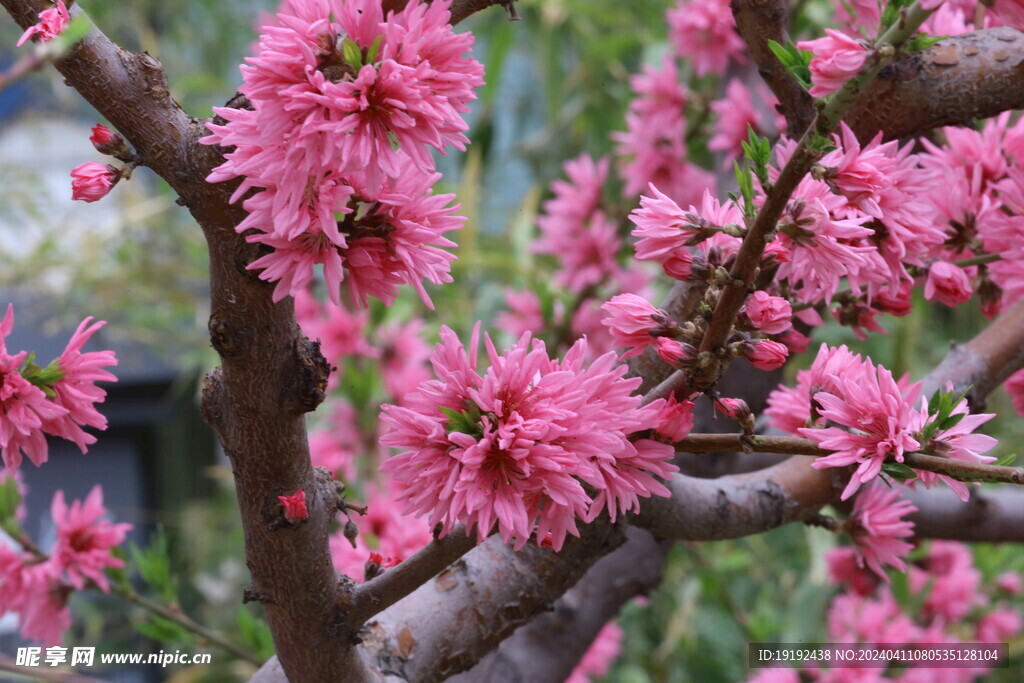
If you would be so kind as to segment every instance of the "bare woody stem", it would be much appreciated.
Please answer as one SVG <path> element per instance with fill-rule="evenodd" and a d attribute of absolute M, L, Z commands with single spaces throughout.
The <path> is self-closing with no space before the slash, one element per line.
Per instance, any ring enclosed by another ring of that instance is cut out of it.
<path fill-rule="evenodd" d="M 831 131 L 864 89 L 885 65 L 892 61 L 896 49 L 912 36 L 931 12 L 921 9 L 919 4 L 914 4 L 904 19 L 899 20 L 876 42 L 874 55 L 866 68 L 847 83 L 831 97 L 802 136 L 796 148 L 774 184 L 769 188 L 763 204 L 741 245 L 731 272 L 732 281 L 724 286 L 699 350 L 713 354 L 726 342 L 737 314 L 744 302 L 755 277 L 769 237 L 774 231 L 792 193 L 817 160 L 818 155 L 814 150 L 814 142 Z M 721 371 L 721 361 L 716 358 L 690 379 L 695 390 L 705 390 L 715 383 Z"/>
<path fill-rule="evenodd" d="M 779 436 L 761 436 L 745 437 L 741 434 L 692 434 L 676 444 L 677 450 L 694 453 L 732 452 L 749 448 L 754 452 L 775 453 L 783 455 L 798 455 L 821 456 L 831 455 L 835 451 L 819 448 L 813 440 L 801 437 Z M 961 481 L 1024 484 L 1024 468 L 998 466 L 960 461 L 924 452 L 904 454 L 904 463 L 914 469 L 942 474 Z"/>

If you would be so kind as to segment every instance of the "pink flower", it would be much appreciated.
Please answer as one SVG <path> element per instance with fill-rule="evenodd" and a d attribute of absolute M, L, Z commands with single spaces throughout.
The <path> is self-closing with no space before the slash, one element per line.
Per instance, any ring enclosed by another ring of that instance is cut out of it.
<path fill-rule="evenodd" d="M 577 534 L 576 518 L 592 520 L 606 508 L 612 518 L 637 506 L 639 496 L 668 495 L 668 490 L 654 477 L 665 477 L 674 471 L 671 446 L 641 439 L 634 443 L 629 436 L 655 426 L 661 402 L 641 407 L 639 397 L 631 395 L 640 381 L 623 377 L 627 369 L 608 353 L 585 368 L 586 340 L 577 341 L 562 361 L 550 360 L 543 343 L 526 336 L 500 356 L 487 337 L 486 344 L 491 365 L 484 374 L 477 373 L 475 343 L 468 354 L 451 330 L 445 328 L 431 361 L 439 379 L 426 382 L 407 400 L 407 406 L 384 405 L 382 419 L 394 428 L 380 443 L 402 450 L 383 465 L 381 470 L 392 473 L 410 514 L 426 515 L 430 526 L 440 523 L 445 534 L 459 523 L 476 530 L 481 541 L 495 526 L 503 539 L 521 548 L 532 535 L 543 539 L 550 532 L 552 547 L 560 550 L 568 533 Z M 592 500 L 582 485 L 585 481 L 598 492 Z"/>
<path fill-rule="evenodd" d="M 1020 633 L 1022 629 L 1022 615 L 1015 609 L 998 609 L 982 617 L 977 624 L 976 633 L 976 640 L 983 643 L 994 643 L 1007 642 L 1012 637 Z"/>
<path fill-rule="evenodd" d="M 912 566 L 908 574 L 910 590 L 916 595 L 927 591 L 921 610 L 928 617 L 940 617 L 951 623 L 963 621 L 974 607 L 984 604 L 986 599 L 979 591 L 982 579 L 980 571 L 974 567 L 973 558 L 968 547 L 959 543 L 947 541 L 933 541 L 922 568 Z"/>
<path fill-rule="evenodd" d="M 715 403 L 715 408 L 721 413 L 733 419 L 740 421 L 750 418 L 752 414 L 749 407 L 744 400 L 733 398 L 719 398 Z"/>
<path fill-rule="evenodd" d="M 351 356 L 375 357 L 377 353 L 366 338 L 370 315 L 369 311 L 350 311 L 343 305 L 336 305 L 319 301 L 305 288 L 294 293 L 296 318 L 303 331 L 309 338 L 320 342 L 322 353 L 330 363 L 338 363 Z"/>
<path fill-rule="evenodd" d="M 51 559 L 55 566 L 66 573 L 69 582 L 77 589 L 82 589 L 87 581 L 91 581 L 106 593 L 110 587 L 104 572 L 105 568 L 119 568 L 124 566 L 124 562 L 111 554 L 110 550 L 122 542 L 133 525 L 125 523 L 113 523 L 101 519 L 107 512 L 103 505 L 103 490 L 98 484 L 91 490 L 84 503 L 76 500 L 68 508 L 62 490 L 56 493 L 51 506 L 51 515 L 57 528 L 57 542 L 51 550 Z"/>
<path fill-rule="evenodd" d="M 296 522 L 300 520 L 308 518 L 308 512 L 305 491 L 301 488 L 293 494 L 284 496 L 278 496 L 285 518 L 290 522 Z"/>
<path fill-rule="evenodd" d="M 346 481 L 353 481 L 357 474 L 357 459 L 364 451 L 363 439 L 357 425 L 357 415 L 350 403 L 343 401 L 338 401 L 331 405 L 328 421 L 320 427 L 310 432 L 309 445 L 312 463 L 316 467 L 324 467 L 337 477 Z"/>
<path fill-rule="evenodd" d="M 84 454 L 88 446 L 96 441 L 95 437 L 83 431 L 82 426 L 102 430 L 107 429 L 107 419 L 96 409 L 95 404 L 105 402 L 106 391 L 95 383 L 117 381 L 116 376 L 103 368 L 117 365 L 118 361 L 113 351 L 93 351 L 82 353 L 81 350 L 94 334 L 105 325 L 105 321 L 92 322 L 92 318 L 88 317 L 79 324 L 61 355 L 56 362 L 63 376 L 52 384 L 51 388 L 55 395 L 53 399 L 54 404 L 67 410 L 67 414 L 47 422 L 43 429 L 47 432 L 75 442 Z"/>
<path fill-rule="evenodd" d="M 969 300 L 972 295 L 972 288 L 968 277 L 965 271 L 954 264 L 943 261 L 936 261 L 930 266 L 924 292 L 926 299 L 931 300 L 936 300 L 948 306 L 953 307 Z"/>
<path fill-rule="evenodd" d="M 681 343 L 673 339 L 666 337 L 657 337 L 655 341 L 655 345 L 658 356 L 665 362 L 671 365 L 679 365 L 693 360 L 697 352 L 693 346 L 685 343 Z"/>
<path fill-rule="evenodd" d="M 1008 571 L 1000 575 L 996 580 L 996 585 L 1000 590 L 1015 596 L 1020 594 L 1022 590 L 1022 581 L 1020 573 L 1013 571 Z"/>
<path fill-rule="evenodd" d="M 730 62 L 745 63 L 745 44 L 737 32 L 728 0 L 680 0 L 666 15 L 669 27 L 669 39 L 676 53 L 682 57 L 689 58 L 697 76 L 703 76 L 709 73 L 723 74 Z"/>
<path fill-rule="evenodd" d="M 903 520 L 905 516 L 917 511 L 916 507 L 900 496 L 900 488 L 892 488 L 877 482 L 857 496 L 849 522 L 851 534 L 860 563 L 868 567 L 886 582 L 890 581 L 882 565 L 892 566 L 903 572 L 907 567 L 903 560 L 914 546 L 899 539 L 913 537 L 914 522 Z"/>
<path fill-rule="evenodd" d="M 620 652 L 623 635 L 623 630 L 613 621 L 609 621 L 598 633 L 595 639 L 564 683 L 589 683 L 593 677 L 605 676 L 609 671 L 612 664 Z"/>
<path fill-rule="evenodd" d="M 661 435 L 673 441 L 681 441 L 693 430 L 693 414 L 694 402 L 687 400 L 677 401 L 674 396 L 670 395 L 657 417 L 656 431 Z"/>
<path fill-rule="evenodd" d="M 866 568 L 862 551 L 848 546 L 842 546 L 827 551 L 825 558 L 830 581 L 847 587 L 858 595 L 867 596 L 874 592 L 878 583 L 878 577 Z"/>
<path fill-rule="evenodd" d="M 992 10 L 997 16 L 1009 26 L 1019 30 L 1024 30 L 1024 1 L 1020 0 L 995 0 Z"/>
<path fill-rule="evenodd" d="M 452 195 L 433 194 L 430 187 L 438 180 L 430 150 L 464 149 L 466 124 L 461 117 L 482 81 L 482 66 L 466 55 L 473 36 L 451 32 L 449 2 L 409 3 L 385 23 L 380 3 L 366 0 L 325 0 L 301 5 L 286 4 L 276 19 L 263 26 L 258 55 L 242 67 L 244 83 L 240 90 L 252 104 L 252 110 L 216 109 L 225 124 L 208 123 L 211 134 L 201 141 L 234 149 L 207 180 L 213 182 L 244 178 L 231 200 L 242 200 L 249 215 L 235 229 L 240 233 L 252 230 L 246 239 L 267 245 L 274 251 L 249 265 L 266 281 L 277 282 L 275 302 L 306 287 L 316 266 L 322 266 L 332 302 L 340 303 L 339 287 L 347 272 L 353 298 L 363 307 L 370 295 L 392 304 L 400 284 L 412 284 L 427 305 L 431 305 L 422 282 L 451 282 L 449 271 L 454 256 L 443 249 L 454 244 L 442 236 L 465 220 L 449 215 L 458 208 L 449 206 Z M 343 46 L 355 44 L 359 63 L 350 63 Z"/>
<path fill-rule="evenodd" d="M 915 438 L 917 411 L 912 407 L 920 393 L 920 382 L 903 392 L 888 370 L 880 366 L 876 367 L 868 361 L 861 363 L 859 357 L 847 357 L 843 362 L 852 368 L 854 372 L 827 377 L 832 389 L 814 393 L 812 398 L 821 408 L 819 412 L 821 417 L 837 425 L 821 429 L 800 427 L 797 432 L 817 443 L 822 448 L 837 452 L 817 459 L 811 465 L 816 468 L 841 467 L 857 463 L 858 467 L 841 495 L 842 500 L 849 498 L 862 483 L 866 483 L 878 475 L 884 462 L 891 459 L 902 463 L 904 452 L 918 450 L 922 446 Z M 841 427 L 847 427 L 855 431 L 847 431 Z"/>
<path fill-rule="evenodd" d="M 545 322 L 540 300 L 536 292 L 530 290 L 518 291 L 506 288 L 504 295 L 508 310 L 498 313 L 494 323 L 497 328 L 517 338 L 526 332 L 539 333 L 544 330 Z"/>
<path fill-rule="evenodd" d="M 742 210 L 729 199 L 723 204 L 705 190 L 700 210 L 691 205 L 689 210 L 684 212 L 675 202 L 652 184 L 650 188 L 653 197 L 641 196 L 641 207 L 631 212 L 630 219 L 636 227 L 632 233 L 639 240 L 636 244 L 636 257 L 640 260 L 653 260 L 663 263 L 676 256 L 687 247 L 707 239 L 726 226 L 743 226 Z"/>
<path fill-rule="evenodd" d="M 57 0 L 55 8 L 44 10 L 38 14 L 39 20 L 35 25 L 29 27 L 22 35 L 16 44 L 18 48 L 31 37 L 36 36 L 43 42 L 48 42 L 54 39 L 66 29 L 70 21 L 69 13 L 63 1 Z"/>
<path fill-rule="evenodd" d="M 112 131 L 102 124 L 96 124 L 92 129 L 92 133 L 89 138 L 95 149 L 103 154 L 112 155 L 121 159 L 128 158 L 130 151 L 125 141 L 121 135 Z"/>
<path fill-rule="evenodd" d="M 755 342 L 746 357 L 753 366 L 759 369 L 770 371 L 778 368 L 785 364 L 789 351 L 785 345 L 771 340 L 761 340 Z"/>
<path fill-rule="evenodd" d="M 105 197 L 120 178 L 120 174 L 114 167 L 96 162 L 87 162 L 78 166 L 71 171 L 72 180 L 72 199 L 88 202 L 95 202 Z"/>
<path fill-rule="evenodd" d="M 780 297 L 772 296 L 763 291 L 756 291 L 748 299 L 746 305 L 746 313 L 752 325 L 764 334 L 781 334 L 791 327 L 792 307 L 789 301 Z"/>
<path fill-rule="evenodd" d="M 68 409 L 49 401 L 43 390 L 29 382 L 19 371 L 28 356 L 27 352 L 21 352 L 12 356 L 7 352 L 6 339 L 13 329 L 14 319 L 13 305 L 9 305 L 5 316 L 0 325 L 0 454 L 6 467 L 14 471 L 20 464 L 23 452 L 37 467 L 48 459 L 48 449 L 43 430 L 44 426 L 67 415 Z"/>
<path fill-rule="evenodd" d="M 857 75 L 863 66 L 869 53 L 864 44 L 838 31 L 831 29 L 825 29 L 827 36 L 811 41 L 801 41 L 796 44 L 798 48 L 812 51 L 814 55 L 809 65 L 813 86 L 809 92 L 814 97 L 823 97 L 836 91 L 852 78 Z"/>
<path fill-rule="evenodd" d="M 644 299 L 634 294 L 619 294 L 603 304 L 601 308 L 605 313 L 603 324 L 610 329 L 616 346 L 627 349 L 621 356 L 627 358 L 640 355 L 647 347 L 656 345 L 661 333 L 668 333 L 670 327 L 673 323 L 666 312 L 656 308 Z"/>

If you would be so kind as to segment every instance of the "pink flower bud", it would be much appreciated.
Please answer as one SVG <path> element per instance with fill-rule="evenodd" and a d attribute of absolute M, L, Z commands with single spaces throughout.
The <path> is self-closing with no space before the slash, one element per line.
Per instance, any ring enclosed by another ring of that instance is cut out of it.
<path fill-rule="evenodd" d="M 692 361 L 696 353 L 696 349 L 690 344 L 682 343 L 667 337 L 658 337 L 655 341 L 655 345 L 658 356 L 664 361 L 671 365 L 679 365 L 685 362 Z"/>
<path fill-rule="evenodd" d="M 887 290 L 878 293 L 874 298 L 872 302 L 875 307 L 885 312 L 898 317 L 906 316 L 911 312 L 912 306 L 912 287 L 910 282 L 903 282 L 898 290 L 894 293 Z"/>
<path fill-rule="evenodd" d="M 674 396 L 670 396 L 656 418 L 657 423 L 656 432 L 674 441 L 679 441 L 687 437 L 693 428 L 693 413 L 694 403 L 688 400 L 676 401 Z"/>
<path fill-rule="evenodd" d="M 811 41 L 802 41 L 796 44 L 799 49 L 812 51 L 814 55 L 809 65 L 813 86 L 809 92 L 814 97 L 823 97 L 837 91 L 849 80 L 858 74 L 865 62 L 868 55 L 868 49 L 863 43 L 835 30 L 825 29 L 826 37 Z"/>
<path fill-rule="evenodd" d="M 930 266 L 924 292 L 926 299 L 931 300 L 936 300 L 948 306 L 953 307 L 969 300 L 973 294 L 969 279 L 965 271 L 954 264 L 943 261 L 936 261 Z"/>
<path fill-rule="evenodd" d="M 289 496 L 277 496 L 284 510 L 285 518 L 290 522 L 297 522 L 308 517 L 308 512 L 305 493 L 303 489 L 299 489 L 296 493 Z"/>
<path fill-rule="evenodd" d="M 811 342 L 811 338 L 805 335 L 794 328 L 790 328 L 790 330 L 780 339 L 789 349 L 792 353 L 797 355 L 805 353 Z"/>
<path fill-rule="evenodd" d="M 688 281 L 691 276 L 694 259 L 693 254 L 687 249 L 678 249 L 667 258 L 662 265 L 665 273 L 677 280 L 682 281 Z"/>
<path fill-rule="evenodd" d="M 788 356 L 788 348 L 783 344 L 769 340 L 759 340 L 748 353 L 747 357 L 751 364 L 760 369 L 768 371 L 777 369 L 785 363 Z"/>
<path fill-rule="evenodd" d="M 92 129 L 92 134 L 89 138 L 95 149 L 101 153 L 119 158 L 125 158 L 130 152 L 122 136 L 101 124 L 96 124 Z"/>
<path fill-rule="evenodd" d="M 753 326 L 765 334 L 779 334 L 784 332 L 791 326 L 792 308 L 789 301 L 780 297 L 772 296 L 763 291 L 755 291 L 746 303 L 746 313 Z"/>
<path fill-rule="evenodd" d="M 752 416 L 750 409 L 744 400 L 733 398 L 722 398 L 715 401 L 715 406 L 718 411 L 728 417 L 741 421 Z"/>
<path fill-rule="evenodd" d="M 658 309 L 641 297 L 634 294 L 621 294 L 604 303 L 601 308 L 606 314 L 601 323 L 608 327 L 616 346 L 627 348 L 626 352 L 622 354 L 623 358 L 640 355 L 648 346 L 654 345 L 659 331 L 667 331 L 665 326 L 671 322 L 666 313 Z"/>
<path fill-rule="evenodd" d="M 38 36 L 42 42 L 48 42 L 54 39 L 66 29 L 70 21 L 70 17 L 67 8 L 62 0 L 58 0 L 55 7 L 38 13 L 39 21 L 34 25 L 29 27 L 22 35 L 15 46 L 20 46 L 33 36 Z"/>
<path fill-rule="evenodd" d="M 111 166 L 95 162 L 86 162 L 73 169 L 71 173 L 72 179 L 72 199 L 88 202 L 94 202 L 105 197 L 120 178 L 118 171 Z"/>

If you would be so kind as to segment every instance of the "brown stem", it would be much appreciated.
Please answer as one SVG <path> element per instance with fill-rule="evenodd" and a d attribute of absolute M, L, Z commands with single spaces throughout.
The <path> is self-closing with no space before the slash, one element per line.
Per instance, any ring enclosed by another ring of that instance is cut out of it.
<path fill-rule="evenodd" d="M 477 545 L 476 537 L 467 535 L 461 526 L 445 537 L 433 541 L 417 553 L 362 585 L 356 590 L 352 608 L 347 617 L 351 628 L 359 628 L 370 618 L 386 609 L 411 593 L 438 574 Z"/>
<path fill-rule="evenodd" d="M 1011 27 L 998 27 L 946 38 L 923 52 L 901 58 L 882 71 L 861 100 L 850 109 L 845 120 L 861 140 L 868 140 L 881 130 L 885 139 L 902 138 L 944 125 L 970 125 L 973 120 L 994 116 L 1002 112 L 1024 107 L 1024 35 Z"/>
<path fill-rule="evenodd" d="M 671 542 L 658 542 L 648 532 L 635 528 L 630 528 L 624 545 L 597 562 L 574 587 L 555 603 L 551 612 L 541 615 L 517 631 L 470 670 L 449 679 L 448 683 L 490 683 L 496 681 L 528 681 L 532 683 L 563 683 L 607 622 L 614 618 L 624 604 L 639 595 L 645 595 L 654 590 L 660 582 L 667 555 L 672 546 Z"/>
<path fill-rule="evenodd" d="M 756 436 L 748 438 L 741 434 L 691 434 L 675 445 L 680 451 L 696 453 L 732 452 L 748 448 L 755 452 L 773 453 L 785 455 L 801 455 L 820 456 L 831 455 L 834 451 L 818 447 L 814 441 L 803 437 L 781 436 Z M 913 469 L 943 474 L 962 481 L 995 482 L 1024 484 L 1024 468 L 1006 467 L 960 461 L 927 453 L 906 453 L 903 462 Z"/>
<path fill-rule="evenodd" d="M 950 490 L 944 487 L 928 490 L 906 491 L 902 494 L 919 509 L 909 517 L 915 524 L 915 535 L 927 538 L 938 538 L 974 542 L 1024 542 L 1024 492 L 1010 487 L 971 489 L 971 499 L 965 504 Z"/>
<path fill-rule="evenodd" d="M 813 99 L 779 61 L 769 47 L 769 40 L 785 45 L 788 40 L 787 28 L 789 9 L 788 0 L 732 0 L 730 4 L 738 31 L 746 43 L 760 75 L 779 101 L 779 110 L 787 120 L 787 134 L 791 137 L 799 136 L 810 126 L 815 114 Z"/>

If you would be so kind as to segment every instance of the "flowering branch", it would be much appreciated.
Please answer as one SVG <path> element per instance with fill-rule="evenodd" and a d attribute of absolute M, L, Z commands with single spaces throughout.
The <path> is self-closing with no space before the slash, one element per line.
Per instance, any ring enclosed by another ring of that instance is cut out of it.
<path fill-rule="evenodd" d="M 417 553 L 362 585 L 356 590 L 351 611 L 347 614 L 347 621 L 351 628 L 357 629 L 373 616 L 385 610 L 423 585 L 476 546 L 476 538 L 466 534 L 464 528 L 460 527 L 444 537 L 436 539 Z"/>
<path fill-rule="evenodd" d="M 775 229 L 792 193 L 820 155 L 814 150 L 816 141 L 829 133 L 880 71 L 893 60 L 896 49 L 910 38 L 931 13 L 915 3 L 904 17 L 894 23 L 876 42 L 872 55 L 862 71 L 836 92 L 816 115 L 775 182 L 768 189 L 764 202 L 743 240 L 730 273 L 731 281 L 724 286 L 700 346 L 700 352 L 711 359 L 690 378 L 691 388 L 702 391 L 714 384 L 721 372 L 722 360 L 720 356 L 738 313 L 754 280 L 769 237 Z"/>
<path fill-rule="evenodd" d="M 676 444 L 678 450 L 694 453 L 730 452 L 747 449 L 753 452 L 774 453 L 782 455 L 801 455 L 820 456 L 831 455 L 833 451 L 818 447 L 814 441 L 800 437 L 782 436 L 746 436 L 742 434 L 692 434 Z M 998 466 L 960 461 L 935 455 L 927 451 L 920 453 L 908 453 L 904 455 L 904 463 L 914 469 L 943 474 L 962 481 L 976 482 L 997 482 L 1017 484 L 1024 484 L 1024 468 Z"/>

